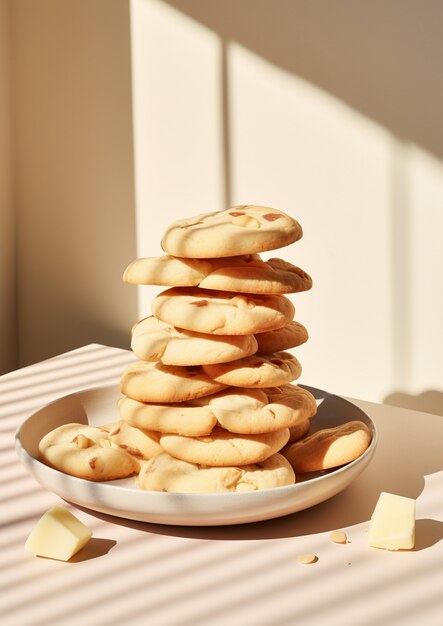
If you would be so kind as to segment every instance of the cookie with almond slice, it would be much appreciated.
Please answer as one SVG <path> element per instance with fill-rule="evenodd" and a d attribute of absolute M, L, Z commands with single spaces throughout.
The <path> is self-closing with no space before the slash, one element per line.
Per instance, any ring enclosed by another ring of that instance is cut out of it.
<path fill-rule="evenodd" d="M 273 354 L 263 355 L 255 355 L 226 363 L 219 364 L 203 365 L 203 369 L 208 376 L 216 381 L 230 386 L 256 388 L 262 388 L 278 386 L 287 384 L 296 379 L 301 375 L 301 366 L 297 358 L 288 352 L 278 352 Z"/>
<path fill-rule="evenodd" d="M 120 390 L 125 396 L 143 402 L 164 402 L 168 403 L 181 402 L 215 393 L 226 386 L 211 379 L 206 375 L 200 366 L 179 366 L 165 365 L 159 362 L 146 362 L 140 361 L 128 366 L 121 377 Z"/>
<path fill-rule="evenodd" d="M 152 316 L 139 321 L 133 328 L 132 333 L 131 348 L 138 358 L 144 361 L 155 361 L 159 360 L 166 365 L 173 365 L 190 366 L 207 364 L 222 363 L 249 356 L 255 353 L 257 349 L 257 341 L 254 335 L 210 335 L 177 328 Z"/>
<path fill-rule="evenodd" d="M 276 329 L 286 325 L 292 320 L 295 312 L 292 302 L 283 295 L 271 295 L 245 294 L 195 288 L 178 287 L 169 289 L 161 293 L 153 300 L 151 308 L 152 312 L 155 317 L 176 327 L 200 333 L 205 333 L 219 335 L 247 335 L 259 333 Z"/>
<path fill-rule="evenodd" d="M 205 437 L 186 437 L 169 434 L 162 434 L 160 438 L 160 444 L 170 455 L 178 459 L 192 463 L 213 467 L 228 466 L 232 465 L 236 466 L 248 465 L 263 462 L 284 447 L 289 438 L 289 429 L 284 429 L 269 433 L 253 435 L 244 435 L 231 433 L 221 428 L 215 428 L 210 435 Z"/>
<path fill-rule="evenodd" d="M 294 484 L 295 476 L 291 466 L 283 456 L 277 453 L 261 463 L 243 466 L 209 467 L 187 462 L 177 459 L 165 452 L 156 456 L 143 467 L 138 478 L 140 488 L 146 490 L 177 493 L 212 493 L 253 491 Z"/>
<path fill-rule="evenodd" d="M 281 294 L 305 291 L 312 287 L 312 279 L 304 270 L 282 259 L 274 258 L 264 261 L 256 254 L 231 257 L 204 259 L 195 259 L 176 257 L 169 255 L 141 258 L 134 261 L 126 268 L 123 278 L 125 282 L 132 284 L 175 286 L 198 286 L 202 288 L 244 293 Z"/>
<path fill-rule="evenodd" d="M 258 345 L 257 354 L 271 354 L 269 353 L 284 351 L 303 344 L 308 340 L 308 331 L 302 324 L 296 321 L 290 321 L 287 325 L 275 330 L 260 333 L 255 335 Z"/>
<path fill-rule="evenodd" d="M 173 256 L 189 258 L 204 258 L 225 257 L 257 253 L 286 246 L 300 239 L 303 233 L 300 224 L 293 218 L 279 210 L 268 207 L 249 205 L 238 205 L 222 211 L 201 214 L 175 222 L 166 229 L 161 244 L 164 251 Z"/>
<path fill-rule="evenodd" d="M 117 445 L 140 461 L 148 460 L 163 451 L 159 443 L 159 433 L 146 429 L 134 427 L 122 420 L 102 427 L 109 431 L 109 440 Z"/>
<path fill-rule="evenodd" d="M 286 394 L 275 394 L 271 388 L 265 390 L 259 389 L 230 387 L 217 393 L 180 403 L 146 403 L 123 397 L 118 401 L 120 414 L 123 420 L 132 426 L 148 430 L 185 436 L 208 436 L 218 425 L 233 433 L 244 434 L 261 434 L 292 427 L 314 415 L 316 411 L 316 400 L 309 391 L 294 386 L 288 401 Z"/>
<path fill-rule="evenodd" d="M 44 436 L 39 443 L 40 458 L 46 463 L 56 469 L 73 476 L 93 481 L 107 481 L 127 477 L 139 472 L 139 464 L 135 458 L 126 451 L 110 440 L 108 431 L 104 428 L 75 423 L 68 423 L 55 428 Z"/>

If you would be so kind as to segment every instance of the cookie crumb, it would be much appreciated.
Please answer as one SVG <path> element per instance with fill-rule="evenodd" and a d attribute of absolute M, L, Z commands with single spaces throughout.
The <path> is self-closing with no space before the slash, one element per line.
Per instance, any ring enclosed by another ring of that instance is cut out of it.
<path fill-rule="evenodd" d="M 306 554 L 302 554 L 297 556 L 296 558 L 297 562 L 304 564 L 309 564 L 314 563 L 318 561 L 318 557 L 314 554 L 312 553 L 308 553 Z"/>
<path fill-rule="evenodd" d="M 331 531 L 329 536 L 331 541 L 335 543 L 344 544 L 348 543 L 346 533 L 342 531 Z"/>

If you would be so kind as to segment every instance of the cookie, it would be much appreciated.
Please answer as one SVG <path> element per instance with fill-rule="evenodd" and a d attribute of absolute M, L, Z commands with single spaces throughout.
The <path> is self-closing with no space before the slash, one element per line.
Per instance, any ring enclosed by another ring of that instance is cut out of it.
<path fill-rule="evenodd" d="M 154 317 L 148 317 L 137 323 L 132 330 L 131 348 L 138 358 L 144 361 L 155 361 L 160 360 L 163 364 L 188 366 L 204 364 L 224 363 L 254 354 L 257 349 L 257 342 L 254 335 L 238 335 L 234 336 L 218 335 L 210 335 L 176 328 Z"/>
<path fill-rule="evenodd" d="M 274 258 L 264 261 L 260 259 L 251 258 L 235 265 L 221 265 L 213 270 L 208 276 L 198 284 L 202 288 L 254 294 L 285 294 L 306 291 L 312 287 L 312 278 L 303 270 L 282 259 Z"/>
<path fill-rule="evenodd" d="M 119 400 L 119 408 L 122 419 L 133 426 L 161 432 L 189 436 L 203 436 L 210 435 L 213 429 L 218 425 L 233 433 L 246 434 L 261 434 L 292 427 L 313 415 L 316 410 L 316 402 L 312 395 L 305 390 L 295 387 L 296 391 L 292 391 L 292 398 L 290 404 L 279 394 L 275 402 L 270 389 L 266 391 L 259 389 L 237 388 L 232 387 L 217 393 L 178 404 L 143 403 L 124 397 Z"/>
<path fill-rule="evenodd" d="M 306 328 L 300 323 L 295 321 L 291 321 L 287 325 L 275 330 L 260 333 L 255 335 L 258 345 L 257 354 L 270 354 L 270 353 L 283 351 L 304 344 L 308 339 L 308 333 Z"/>
<path fill-rule="evenodd" d="M 168 434 L 161 434 L 160 443 L 164 450 L 174 457 L 192 463 L 214 467 L 234 465 L 246 465 L 260 463 L 279 451 L 287 442 L 289 438 L 289 429 L 284 429 L 259 435 L 246 435 L 234 434 L 218 427 L 212 431 L 210 436 L 197 438 Z"/>
<path fill-rule="evenodd" d="M 130 284 L 176 286 L 197 286 L 215 270 L 222 267 L 236 267 L 255 260 L 260 260 L 259 255 L 243 255 L 225 258 L 204 259 L 185 258 L 168 255 L 164 255 L 157 257 L 148 257 L 137 259 L 129 264 L 124 273 L 123 280 Z"/>
<path fill-rule="evenodd" d="M 301 440 L 286 447 L 283 452 L 284 456 L 288 459 L 296 473 L 302 473 L 313 472 L 337 467 L 350 462 L 362 455 L 369 446 L 371 441 L 371 432 L 367 425 L 359 421 L 352 421 L 336 427 L 320 430 Z"/>
<path fill-rule="evenodd" d="M 120 391 L 127 397 L 144 402 L 181 402 L 211 394 L 223 389 L 225 385 L 215 382 L 206 375 L 200 366 L 180 367 L 182 366 L 165 365 L 159 362 L 138 362 L 127 367 L 121 378 L 120 385 Z"/>
<path fill-rule="evenodd" d="M 137 259 L 130 263 L 123 274 L 123 281 L 130 284 L 147 285 L 182 286 L 198 286 L 201 281 L 205 278 L 210 270 L 210 264 L 206 260 L 178 258 L 170 255 L 163 255 L 158 257 L 146 257 Z"/>
<path fill-rule="evenodd" d="M 226 363 L 206 365 L 203 365 L 203 370 L 211 379 L 230 386 L 256 388 L 272 387 L 286 384 L 298 378 L 301 373 L 301 365 L 295 357 L 287 352 L 277 352 L 277 353 L 265 355 L 255 355 Z"/>
<path fill-rule="evenodd" d="M 132 426 L 122 420 L 118 422 L 103 426 L 109 433 L 109 440 L 139 460 L 148 460 L 162 451 L 159 441 L 159 435 L 157 432 Z"/>
<path fill-rule="evenodd" d="M 122 420 L 135 427 L 165 433 L 177 434 L 187 436 L 200 436 L 209 435 L 217 423 L 217 419 L 207 403 L 201 406 L 192 406 L 192 404 L 175 404 L 145 403 L 125 397 L 121 397 L 118 402 L 118 406 Z"/>
<path fill-rule="evenodd" d="M 299 421 L 296 425 L 289 428 L 290 434 L 288 444 L 298 441 L 304 437 L 308 432 L 310 428 L 310 419 L 304 419 L 306 420 Z"/>
<path fill-rule="evenodd" d="M 234 467 L 209 467 L 191 463 L 177 459 L 166 453 L 161 453 L 146 464 L 140 472 L 138 480 L 140 488 L 146 490 L 179 493 L 210 493 L 251 491 L 289 485 L 295 483 L 295 475 L 288 461 L 281 454 L 275 454 L 259 464 Z"/>
<path fill-rule="evenodd" d="M 179 287 L 167 290 L 158 295 L 152 302 L 152 312 L 155 317 L 174 326 L 198 332 L 219 335 L 248 335 L 272 330 L 286 325 L 292 320 L 295 310 L 290 300 L 283 295 L 244 295 L 221 291 Z"/>
<path fill-rule="evenodd" d="M 305 291 L 312 287 L 312 280 L 306 272 L 288 262 L 278 258 L 273 258 L 266 261 L 261 260 L 259 254 L 209 259 L 190 259 L 174 257 L 170 255 L 137 259 L 128 266 L 123 277 L 124 281 L 133 284 L 146 284 L 170 286 L 199 286 L 203 288 L 234 292 L 264 294 L 281 294 Z"/>
<path fill-rule="evenodd" d="M 192 401 L 194 405 L 204 404 L 209 406 L 222 427 L 229 432 L 247 435 L 264 434 L 295 426 L 298 422 L 303 421 L 311 417 L 316 413 L 317 407 L 315 399 L 306 389 L 288 385 L 281 388 L 252 389 L 244 388 L 230 388 L 208 397 Z M 287 387 L 291 390 L 281 391 Z"/>
<path fill-rule="evenodd" d="M 177 257 L 196 258 L 209 258 L 234 256 L 242 254 L 250 254 L 282 247 L 290 244 L 302 238 L 302 229 L 296 220 L 278 210 L 267 207 L 248 205 L 240 205 L 226 210 L 202 214 L 175 222 L 168 227 L 161 242 L 162 249 L 169 254 Z"/>
<path fill-rule="evenodd" d="M 139 464 L 135 458 L 109 439 L 109 433 L 104 429 L 83 424 L 71 423 L 60 426 L 43 437 L 39 444 L 39 451 L 41 459 L 56 469 L 73 476 L 93 481 L 107 481 L 127 477 L 139 472 Z"/>
<path fill-rule="evenodd" d="M 311 417 L 315 415 L 317 411 L 317 404 L 314 396 L 306 389 L 297 385 L 289 384 L 262 389 L 269 397 L 269 402 L 273 402 L 280 403 L 298 410 L 301 408 L 308 413 L 303 417 Z"/>
<path fill-rule="evenodd" d="M 289 462 L 281 454 L 277 453 L 260 463 L 242 467 L 245 473 L 237 485 L 236 491 L 241 492 L 252 491 L 290 485 L 296 483 L 296 477 Z"/>

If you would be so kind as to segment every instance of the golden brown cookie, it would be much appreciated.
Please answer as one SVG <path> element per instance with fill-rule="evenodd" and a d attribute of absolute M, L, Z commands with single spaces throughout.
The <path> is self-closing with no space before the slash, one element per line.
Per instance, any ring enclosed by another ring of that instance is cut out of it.
<path fill-rule="evenodd" d="M 220 392 L 178 404 L 144 403 L 124 397 L 119 400 L 119 408 L 122 419 L 133 426 L 168 434 L 179 434 L 185 436 L 208 436 L 218 424 L 232 433 L 247 434 L 261 434 L 292 427 L 312 416 L 316 410 L 316 403 L 314 397 L 304 389 L 294 387 L 290 395 L 290 402 L 281 394 L 276 395 L 271 388 L 264 390 L 258 389 L 230 387 Z"/>
<path fill-rule="evenodd" d="M 276 387 L 265 388 L 263 390 L 267 395 L 269 402 L 279 403 L 301 412 L 303 416 L 301 419 L 313 417 L 317 411 L 317 404 L 314 396 L 306 389 L 297 385 L 289 384 Z"/>
<path fill-rule="evenodd" d="M 300 323 L 295 321 L 291 321 L 286 325 L 278 329 L 272 331 L 259 333 L 255 335 L 258 345 L 257 354 L 271 354 L 269 353 L 284 351 L 303 344 L 308 340 L 308 333 L 306 328 Z"/>
<path fill-rule="evenodd" d="M 141 489 L 166 492 L 183 493 L 210 493 L 251 491 L 289 485 L 295 483 L 295 475 L 288 461 L 281 454 L 275 454 L 259 464 L 242 466 L 210 467 L 186 462 L 175 458 L 166 453 L 161 453 L 143 466 L 139 476 L 139 485 Z"/>
<path fill-rule="evenodd" d="M 120 414 L 123 420 L 134 427 L 165 433 L 170 433 L 188 436 L 200 436 L 209 435 L 218 422 L 208 403 L 198 406 L 193 405 L 192 402 L 177 404 L 145 403 L 123 396 L 118 402 Z"/>
<path fill-rule="evenodd" d="M 313 416 L 317 409 L 315 398 L 305 389 L 295 386 L 286 385 L 280 388 L 253 389 L 241 388 L 230 388 L 204 399 L 195 399 L 194 404 L 207 402 L 222 427 L 228 431 L 245 435 L 269 433 L 285 428 L 289 428 Z"/>
<path fill-rule="evenodd" d="M 312 286 L 312 278 L 303 270 L 280 258 L 273 258 L 266 261 L 254 258 L 235 265 L 221 264 L 198 284 L 202 288 L 256 294 L 282 294 L 295 293 L 309 290 Z"/>
<path fill-rule="evenodd" d="M 185 328 L 195 332 L 219 335 L 248 335 L 267 331 L 282 327 L 292 320 L 295 310 L 293 305 L 289 299 L 281 295 L 246 295 L 227 292 L 194 288 L 182 288 L 178 287 L 167 290 L 158 295 L 152 303 L 152 312 L 154 316 L 161 320 L 179 328 Z"/>
<path fill-rule="evenodd" d="M 124 281 L 131 284 L 136 284 L 174 286 L 197 286 L 213 272 L 225 267 L 233 268 L 243 266 L 255 261 L 261 261 L 260 256 L 256 254 L 230 257 L 206 259 L 184 258 L 167 255 L 156 257 L 147 257 L 138 259 L 132 262 L 126 269 L 123 276 Z"/>
<path fill-rule="evenodd" d="M 240 205 L 226 210 L 202 214 L 175 222 L 168 227 L 161 242 L 163 250 L 169 254 L 177 257 L 194 258 L 207 258 L 235 256 L 245 254 L 250 254 L 282 247 L 291 244 L 302 237 L 302 230 L 297 221 L 281 211 L 267 207 L 248 205 Z"/>
<path fill-rule="evenodd" d="M 127 367 L 121 378 L 120 391 L 127 397 L 144 402 L 172 403 L 185 401 L 211 394 L 223 389 L 225 385 L 215 382 L 205 374 L 200 366 L 184 367 L 179 366 L 165 365 L 159 362 L 138 362 Z"/>
<path fill-rule="evenodd" d="M 290 431 L 290 435 L 289 439 L 288 444 L 298 441 L 304 437 L 308 432 L 310 428 L 310 419 L 304 419 L 306 420 L 299 421 L 296 425 L 289 428 Z"/>
<path fill-rule="evenodd" d="M 254 354 L 257 349 L 257 342 L 254 335 L 239 335 L 233 336 L 204 334 L 176 328 L 154 317 L 149 317 L 140 321 L 133 327 L 131 347 L 136 356 L 144 361 L 155 361 L 159 360 L 166 365 L 172 365 L 189 366 L 206 364 L 221 363 L 238 359 Z"/>
<path fill-rule="evenodd" d="M 372 438 L 370 430 L 367 425 L 360 421 L 352 421 L 336 427 L 320 430 L 301 440 L 286 447 L 283 452 L 284 456 L 288 459 L 296 473 L 302 473 L 313 472 L 333 468 L 350 462 L 362 455 L 369 446 Z"/>
<path fill-rule="evenodd" d="M 301 366 L 297 359 L 291 354 L 287 352 L 280 352 L 266 355 L 255 355 L 226 363 L 206 365 L 203 365 L 204 372 L 211 378 L 216 381 L 230 386 L 256 388 L 272 387 L 286 384 L 298 378 L 301 374 Z"/>
<path fill-rule="evenodd" d="M 209 437 L 185 437 L 177 435 L 163 434 L 160 438 L 160 443 L 164 450 L 174 457 L 192 463 L 214 467 L 235 465 L 246 465 L 260 463 L 279 451 L 287 442 L 289 438 L 289 433 L 288 429 L 257 435 L 246 435 L 234 434 L 220 428 L 215 428 Z"/>
<path fill-rule="evenodd" d="M 116 444 L 121 448 L 139 460 L 148 460 L 162 451 L 159 441 L 159 433 L 151 430 L 134 427 L 122 420 L 108 425 L 103 426 L 109 433 L 109 437 L 110 441 Z"/>
<path fill-rule="evenodd" d="M 84 424 L 70 423 L 61 426 L 51 431 L 43 437 L 39 444 L 39 451 L 41 459 L 56 469 L 73 476 L 93 481 L 107 481 L 126 477 L 138 473 L 139 465 L 136 459 L 116 444 L 110 441 L 108 431 L 102 428 L 90 426 Z"/>
<path fill-rule="evenodd" d="M 312 278 L 301 269 L 280 258 L 274 258 L 264 261 L 256 254 L 239 256 L 209 259 L 199 259 L 181 258 L 168 255 L 157 257 L 148 257 L 135 260 L 126 269 L 123 277 L 124 281 L 131 284 L 146 284 L 170 286 L 198 286 L 202 288 L 244 293 L 271 294 L 279 294 L 294 293 L 309 290 L 312 286 Z"/>
<path fill-rule="evenodd" d="M 164 255 L 157 257 L 145 257 L 134 260 L 126 269 L 123 276 L 123 280 L 130 284 L 175 286 L 198 286 L 203 279 L 211 272 L 212 266 L 211 261 L 204 259 L 182 258 L 169 255 Z M 244 257 L 235 257 L 236 260 Z"/>

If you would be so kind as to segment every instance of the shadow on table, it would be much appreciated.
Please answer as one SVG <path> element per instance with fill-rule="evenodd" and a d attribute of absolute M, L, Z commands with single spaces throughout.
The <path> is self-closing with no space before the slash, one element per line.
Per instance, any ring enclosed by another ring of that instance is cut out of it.
<path fill-rule="evenodd" d="M 75 563 L 98 558 L 104 556 L 109 553 L 112 548 L 117 544 L 117 541 L 108 539 L 92 537 L 86 545 L 68 561 L 71 563 Z"/>
<path fill-rule="evenodd" d="M 415 395 L 402 391 L 394 391 L 385 397 L 384 402 L 386 404 L 422 412 L 426 412 L 438 415 L 443 416 L 443 391 L 435 389 L 431 389 Z"/>
<path fill-rule="evenodd" d="M 241 525 L 210 527 L 196 527 L 161 525 L 127 520 L 108 515 L 90 511 L 76 505 L 79 508 L 105 521 L 136 529 L 148 533 L 193 539 L 214 540 L 261 540 L 294 537 L 326 532 L 354 525 L 350 520 L 334 513 L 335 506 L 332 511 L 324 503 L 309 510 L 271 520 Z M 416 520 L 416 543 L 414 551 L 419 551 L 429 548 L 443 539 L 443 522 L 427 518 Z M 358 523 L 366 521 L 359 519 Z M 322 518 L 325 523 L 320 523 Z"/>
<path fill-rule="evenodd" d="M 416 537 L 415 546 L 413 551 L 417 552 L 428 548 L 434 545 L 443 539 L 443 522 L 431 519 L 418 519 L 416 523 L 415 533 Z"/>

